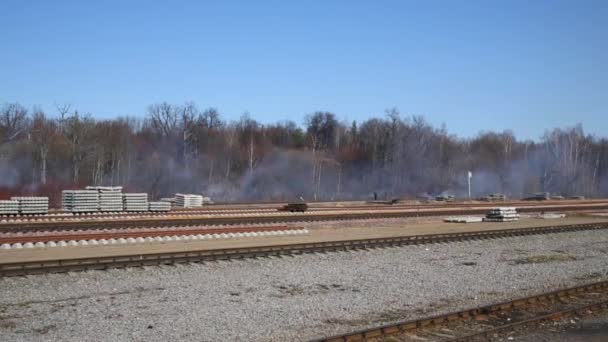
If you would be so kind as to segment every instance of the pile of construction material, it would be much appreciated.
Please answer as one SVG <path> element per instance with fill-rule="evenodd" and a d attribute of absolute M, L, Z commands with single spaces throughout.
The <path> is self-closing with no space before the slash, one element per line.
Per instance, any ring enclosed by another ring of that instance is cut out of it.
<path fill-rule="evenodd" d="M 176 199 L 175 197 L 164 197 L 166 198 L 161 198 L 160 201 L 169 203 L 173 208 L 175 205 Z"/>
<path fill-rule="evenodd" d="M 148 193 L 123 193 L 123 206 L 125 211 L 130 211 L 139 212 L 148 211 L 149 207 L 148 200 Z"/>
<path fill-rule="evenodd" d="M 502 202 L 506 201 L 506 195 L 498 193 L 494 194 L 491 194 L 481 199 L 483 200 L 491 202 Z"/>
<path fill-rule="evenodd" d="M 11 200 L 17 201 L 19 206 L 19 214 L 48 214 L 49 205 L 49 201 L 48 197 L 40 197 L 29 196 L 25 197 L 11 197 Z"/>
<path fill-rule="evenodd" d="M 19 201 L 15 200 L 0 200 L 0 215 L 15 215 L 19 214 Z"/>
<path fill-rule="evenodd" d="M 448 195 L 439 195 L 435 197 L 436 202 L 437 201 L 448 202 L 453 202 L 455 199 L 455 197 L 456 196 L 447 194 Z"/>
<path fill-rule="evenodd" d="M 171 210 L 171 203 L 166 201 L 153 201 L 149 202 L 149 211 L 160 212 L 167 212 Z"/>
<path fill-rule="evenodd" d="M 63 209 L 70 212 L 79 213 L 95 212 L 99 211 L 100 204 L 99 201 L 99 192 L 96 190 L 62 190 L 62 205 Z"/>
<path fill-rule="evenodd" d="M 516 211 L 515 207 L 501 207 L 497 208 L 492 208 L 483 220 L 485 222 L 500 222 L 517 221 L 520 216 Z"/>
<path fill-rule="evenodd" d="M 566 216 L 566 214 L 560 213 L 542 213 L 537 216 L 537 217 L 543 219 L 556 219 L 565 218 Z"/>
<path fill-rule="evenodd" d="M 203 196 L 199 195 L 191 194 L 182 194 L 178 193 L 175 197 L 176 198 L 175 202 L 175 206 L 177 207 L 184 208 L 188 208 L 201 207 L 203 204 Z"/>
<path fill-rule="evenodd" d="M 457 223 L 475 223 L 484 221 L 482 217 L 470 216 L 455 216 L 453 217 L 448 217 L 444 218 L 444 222 Z"/>
<path fill-rule="evenodd" d="M 113 187 L 109 186 L 87 186 L 86 189 L 96 191 L 99 193 L 99 211 L 106 212 L 111 212 L 122 211 L 123 209 L 122 187 L 120 186 Z"/>

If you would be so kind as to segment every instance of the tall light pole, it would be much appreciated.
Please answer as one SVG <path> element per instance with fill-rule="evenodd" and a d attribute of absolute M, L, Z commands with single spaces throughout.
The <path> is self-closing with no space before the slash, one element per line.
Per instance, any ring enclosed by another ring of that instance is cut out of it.
<path fill-rule="evenodd" d="M 468 171 L 467 179 L 468 181 L 468 195 L 469 201 L 471 198 L 471 184 L 472 172 L 470 171 Z"/>

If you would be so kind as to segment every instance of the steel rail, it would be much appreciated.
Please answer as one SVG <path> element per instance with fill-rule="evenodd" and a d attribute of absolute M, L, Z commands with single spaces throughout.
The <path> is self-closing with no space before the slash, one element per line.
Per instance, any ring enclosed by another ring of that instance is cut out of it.
<path fill-rule="evenodd" d="M 62 216 L 30 215 L 0 215 L 0 217 L 8 221 L 12 224 L 21 224 L 21 222 L 27 222 L 44 221 L 50 219 L 57 221 L 61 221 L 103 219 L 125 216 L 143 216 L 149 218 L 167 218 L 179 216 L 200 215 L 239 214 L 271 213 L 276 212 L 279 207 L 251 208 L 222 208 L 204 207 L 202 208 L 180 208 L 167 212 L 102 212 L 86 213 Z M 309 207 L 308 212 L 323 212 L 341 210 L 395 210 L 438 209 L 443 208 L 448 209 L 456 207 L 464 208 L 471 207 L 477 207 L 490 208 L 498 206 L 535 207 L 542 205 L 557 205 L 566 206 L 597 205 L 608 204 L 605 200 L 591 200 L 565 201 L 551 201 L 533 202 L 525 201 L 503 202 L 461 203 L 456 202 L 409 204 L 398 204 L 390 205 L 378 204 L 354 206 L 314 207 Z"/>
<path fill-rule="evenodd" d="M 360 330 L 340 335 L 331 336 L 313 340 L 310 342 L 328 342 L 365 341 L 371 339 L 377 339 L 385 336 L 406 333 L 412 333 L 428 327 L 439 326 L 452 322 L 468 320 L 480 315 L 489 315 L 521 308 L 527 306 L 550 301 L 554 301 L 582 293 L 598 291 L 608 291 L 608 280 L 574 287 L 561 289 L 507 301 L 447 313 L 424 318 L 404 321 Z M 588 309 L 608 308 L 608 301 L 601 300 L 594 303 L 576 306 L 569 309 L 540 314 L 528 319 L 512 322 L 495 327 L 491 327 L 478 332 L 467 334 L 463 336 L 445 339 L 449 341 L 470 341 L 478 337 L 489 338 L 492 334 L 524 325 L 540 321 L 564 316 L 570 313 L 582 312 Z"/>
<path fill-rule="evenodd" d="M 230 259 L 237 259 L 266 256 L 274 256 L 324 252 L 331 252 L 411 245 L 452 242 L 479 239 L 491 239 L 515 236 L 520 236 L 589 230 L 599 230 L 608 229 L 608 223 L 583 224 L 505 229 L 481 231 L 403 236 L 303 243 L 289 244 L 279 244 L 263 246 L 206 250 L 197 250 L 178 252 L 139 254 L 121 256 L 63 259 L 48 261 L 22 262 L 0 264 L 0 276 L 7 276 L 87 270 L 92 269 L 102 269 L 152 265 L 186 263 Z"/>
<path fill-rule="evenodd" d="M 454 342 L 463 342 L 470 341 L 477 338 L 483 338 L 484 341 L 489 339 L 493 335 L 502 331 L 515 329 L 515 328 L 546 320 L 552 320 L 564 317 L 570 314 L 583 314 L 589 311 L 594 311 L 608 309 L 608 300 L 598 302 L 574 307 L 566 310 L 562 310 L 538 316 L 524 320 L 506 324 L 486 330 L 447 340 Z"/>
<path fill-rule="evenodd" d="M 396 210 L 341 213 L 313 214 L 308 213 L 288 215 L 246 216 L 190 217 L 178 217 L 162 219 L 150 218 L 123 220 L 92 221 L 38 222 L 25 222 L 0 225 L 0 232 L 31 232 L 55 230 L 109 229 L 134 228 L 156 228 L 210 225 L 235 225 L 258 224 L 278 224 L 292 222 L 308 222 L 350 220 L 419 217 L 459 215 L 479 215 L 487 213 L 487 208 L 478 208 L 466 209 L 456 208 L 458 209 L 434 210 L 402 211 Z M 608 209 L 608 204 L 600 205 L 566 206 L 520 207 L 516 210 L 521 213 L 540 212 L 556 212 L 587 210 L 603 210 Z"/>

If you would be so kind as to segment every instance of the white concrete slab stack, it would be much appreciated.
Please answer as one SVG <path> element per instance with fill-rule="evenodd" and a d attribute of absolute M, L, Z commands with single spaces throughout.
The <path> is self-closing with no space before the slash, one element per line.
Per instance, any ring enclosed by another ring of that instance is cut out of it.
<path fill-rule="evenodd" d="M 448 217 L 444 218 L 444 222 L 457 223 L 473 223 L 482 222 L 484 218 L 480 217 L 465 217 L 458 216 L 454 217 Z"/>
<path fill-rule="evenodd" d="M 153 201 L 149 202 L 149 211 L 162 212 L 167 212 L 171 210 L 171 203 L 166 201 Z"/>
<path fill-rule="evenodd" d="M 15 215 L 19 214 L 19 201 L 15 200 L 0 200 L 0 215 Z"/>
<path fill-rule="evenodd" d="M 43 197 L 26 196 L 22 197 L 11 197 L 11 200 L 18 201 L 19 207 L 19 214 L 48 214 L 49 205 L 49 201 L 48 197 Z"/>
<path fill-rule="evenodd" d="M 123 204 L 122 187 L 120 186 L 110 187 L 112 186 L 87 186 L 86 189 L 91 190 L 97 191 L 99 194 L 99 210 L 103 212 L 123 211 Z"/>
<path fill-rule="evenodd" d="M 148 197 L 148 193 L 123 193 L 123 206 L 125 211 L 129 211 L 140 212 L 147 211 L 149 210 Z"/>
<path fill-rule="evenodd" d="M 520 216 L 516 211 L 515 207 L 501 207 L 497 208 L 494 208 L 490 210 L 484 219 L 485 222 L 500 222 L 517 221 Z"/>
<path fill-rule="evenodd" d="M 62 190 L 62 206 L 64 210 L 77 213 L 95 212 L 99 211 L 100 204 L 99 201 L 99 195 L 98 191 L 94 190 Z"/>
<path fill-rule="evenodd" d="M 177 193 L 175 197 L 176 198 L 175 205 L 177 207 L 184 208 L 188 208 L 201 207 L 203 204 L 203 196 L 199 195 L 189 194 L 181 194 Z"/>
<path fill-rule="evenodd" d="M 165 202 L 169 203 L 171 207 L 175 207 L 175 203 L 176 201 L 175 197 L 167 197 L 165 198 L 161 198 L 160 200 L 161 202 Z"/>
<path fill-rule="evenodd" d="M 486 197 L 486 200 L 491 202 L 495 202 L 502 201 L 502 202 L 506 201 L 506 195 L 498 193 L 494 194 L 491 194 Z"/>

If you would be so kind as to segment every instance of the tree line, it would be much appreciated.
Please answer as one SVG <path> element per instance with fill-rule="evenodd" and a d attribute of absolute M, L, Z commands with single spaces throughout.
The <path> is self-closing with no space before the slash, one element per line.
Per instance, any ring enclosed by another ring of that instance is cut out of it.
<path fill-rule="evenodd" d="M 473 172 L 472 187 L 475 196 L 502 192 L 515 198 L 536 192 L 549 192 L 565 196 L 580 195 L 595 197 L 608 195 L 608 139 L 585 134 L 581 125 L 569 128 L 548 130 L 539 141 L 518 140 L 511 131 L 497 132 L 485 131 L 472 138 L 463 138 L 449 133 L 445 127 L 434 127 L 421 116 L 403 117 L 397 109 L 390 109 L 381 117 L 374 117 L 361 122 L 344 122 L 331 112 L 316 112 L 305 116 L 302 126 L 292 121 L 262 124 L 245 113 L 237 121 L 226 121 L 215 108 L 201 110 L 194 102 L 178 105 L 164 102 L 150 105 L 144 117 L 123 117 L 107 120 L 98 120 L 67 105 L 57 107 L 51 115 L 38 108 L 29 109 L 17 103 L 6 103 L 0 107 L 0 195 L 23 194 L 47 194 L 57 204 L 61 189 L 77 188 L 86 185 L 123 185 L 128 191 L 146 191 L 153 198 L 169 196 L 177 192 L 200 193 L 210 196 L 216 201 L 369 199 L 373 193 L 389 197 L 410 198 L 446 193 L 466 196 L 468 170 Z"/>

